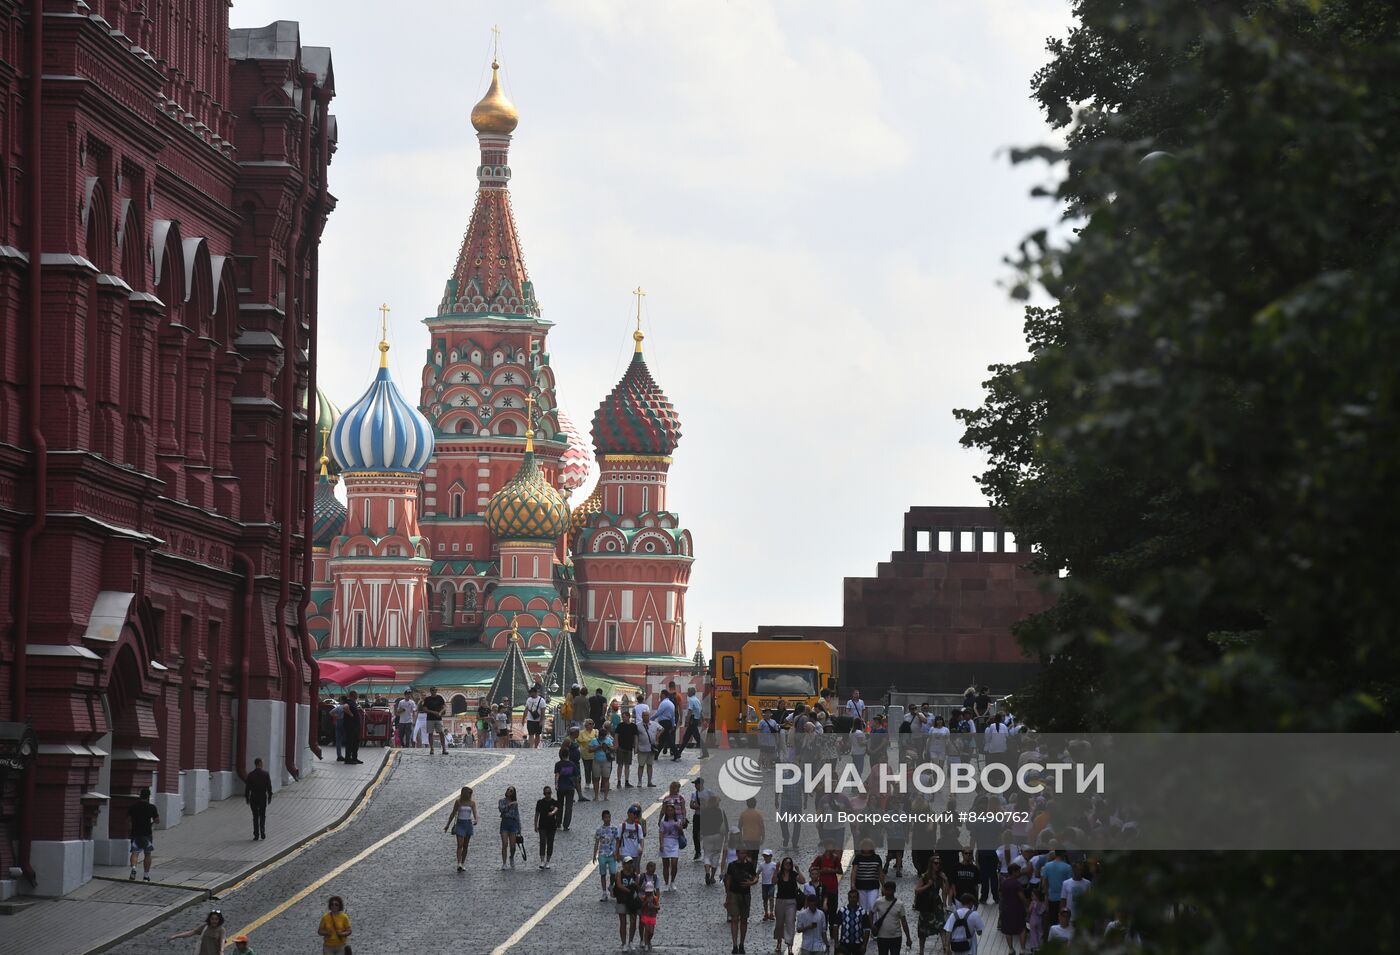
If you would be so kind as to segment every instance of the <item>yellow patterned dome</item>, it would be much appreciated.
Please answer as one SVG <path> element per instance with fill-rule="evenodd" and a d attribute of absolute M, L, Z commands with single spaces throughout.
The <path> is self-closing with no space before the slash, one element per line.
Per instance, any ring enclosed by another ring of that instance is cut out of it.
<path fill-rule="evenodd" d="M 568 530 L 570 521 L 569 508 L 561 495 L 548 481 L 539 469 L 533 450 L 533 429 L 526 431 L 526 451 L 519 473 L 488 501 L 485 512 L 487 525 L 498 539 L 516 539 L 557 541 Z"/>
<path fill-rule="evenodd" d="M 492 67 L 492 79 L 487 93 L 471 110 L 471 121 L 474 128 L 480 133 L 507 135 L 513 132 L 518 124 L 519 115 L 515 106 L 506 98 L 499 85 L 499 64 L 493 60 Z"/>
<path fill-rule="evenodd" d="M 569 527 L 570 533 L 575 534 L 582 529 L 591 516 L 601 512 L 602 506 L 600 485 L 595 485 L 594 489 L 588 498 L 577 507 L 573 509 Z"/>

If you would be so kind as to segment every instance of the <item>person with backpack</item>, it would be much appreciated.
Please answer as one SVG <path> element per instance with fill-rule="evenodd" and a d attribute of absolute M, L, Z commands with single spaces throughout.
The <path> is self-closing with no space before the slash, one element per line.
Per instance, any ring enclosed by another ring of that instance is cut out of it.
<path fill-rule="evenodd" d="M 525 702 L 525 715 L 527 735 L 527 747 L 532 748 L 539 748 L 547 702 L 537 686 L 532 686 Z"/>
<path fill-rule="evenodd" d="M 560 747 L 558 760 L 554 766 L 554 784 L 558 799 L 561 803 L 559 821 L 563 831 L 569 831 L 576 792 L 577 777 L 575 764 L 571 758 L 571 747 L 566 744 Z"/>
<path fill-rule="evenodd" d="M 978 912 L 975 895 L 969 892 L 961 896 L 956 907 L 948 916 L 944 926 L 944 936 L 945 950 L 955 955 L 976 955 L 979 937 L 985 926 Z"/>

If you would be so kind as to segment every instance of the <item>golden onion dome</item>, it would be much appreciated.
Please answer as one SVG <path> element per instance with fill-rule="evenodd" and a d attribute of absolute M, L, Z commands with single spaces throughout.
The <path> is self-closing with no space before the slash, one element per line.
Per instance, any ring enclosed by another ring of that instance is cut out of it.
<path fill-rule="evenodd" d="M 497 539 L 533 540 L 554 542 L 560 539 L 570 526 L 570 514 L 568 506 L 562 495 L 552 486 L 538 466 L 534 453 L 533 428 L 526 430 L 525 456 L 515 477 L 504 485 L 487 503 L 484 515 L 489 528 Z M 528 400 L 529 416 L 533 418 L 533 395 Z"/>
<path fill-rule="evenodd" d="M 471 110 L 471 123 L 478 133 L 507 135 L 513 132 L 518 124 L 519 116 L 517 109 L 506 97 L 500 89 L 499 74 L 499 63 L 493 60 L 492 65 L 492 77 L 490 86 L 484 97 Z"/>

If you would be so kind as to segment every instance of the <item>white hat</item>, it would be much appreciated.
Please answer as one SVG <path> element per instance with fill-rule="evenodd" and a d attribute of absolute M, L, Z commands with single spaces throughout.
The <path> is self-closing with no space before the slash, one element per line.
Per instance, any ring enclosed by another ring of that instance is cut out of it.
<path fill-rule="evenodd" d="M 761 854 L 764 855 L 771 856 L 774 852 L 769 848 L 763 848 Z"/>

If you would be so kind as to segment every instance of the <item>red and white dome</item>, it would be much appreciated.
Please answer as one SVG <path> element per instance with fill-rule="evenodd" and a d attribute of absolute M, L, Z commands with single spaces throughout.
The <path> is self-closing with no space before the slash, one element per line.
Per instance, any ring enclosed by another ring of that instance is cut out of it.
<path fill-rule="evenodd" d="M 559 484 L 568 491 L 576 490 L 586 484 L 594 459 L 593 451 L 571 420 L 561 409 L 557 412 L 560 429 L 567 437 L 568 446 L 561 456 L 559 472 Z"/>

